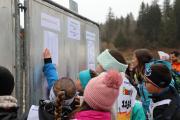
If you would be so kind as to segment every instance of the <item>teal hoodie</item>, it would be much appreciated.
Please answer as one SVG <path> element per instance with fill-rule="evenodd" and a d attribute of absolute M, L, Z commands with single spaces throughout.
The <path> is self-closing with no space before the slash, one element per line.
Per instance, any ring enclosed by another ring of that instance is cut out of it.
<path fill-rule="evenodd" d="M 143 109 L 142 104 L 141 102 L 136 100 L 135 103 L 135 104 L 132 110 L 131 115 L 131 120 L 146 120 L 146 117 Z"/>

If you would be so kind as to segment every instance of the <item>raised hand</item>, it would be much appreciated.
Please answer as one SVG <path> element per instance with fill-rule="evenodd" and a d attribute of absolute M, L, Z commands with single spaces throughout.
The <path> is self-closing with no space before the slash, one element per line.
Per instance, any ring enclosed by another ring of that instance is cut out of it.
<path fill-rule="evenodd" d="M 46 48 L 43 53 L 43 55 L 44 59 L 49 58 L 51 58 L 51 54 L 48 48 Z"/>

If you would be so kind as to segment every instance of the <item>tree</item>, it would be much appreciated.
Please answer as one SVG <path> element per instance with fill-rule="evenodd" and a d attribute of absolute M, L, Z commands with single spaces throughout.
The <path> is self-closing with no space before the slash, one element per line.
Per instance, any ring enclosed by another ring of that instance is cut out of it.
<path fill-rule="evenodd" d="M 147 28 L 146 30 L 147 24 L 147 19 L 146 21 L 147 17 L 147 14 L 149 10 L 149 8 L 148 3 L 146 6 L 143 1 L 140 8 L 138 19 L 137 22 L 137 27 L 136 32 L 138 36 L 144 36 L 146 32 Z"/>
<path fill-rule="evenodd" d="M 107 22 L 112 20 L 116 18 L 115 17 L 111 7 L 109 7 L 107 18 L 106 20 Z"/>
<path fill-rule="evenodd" d="M 130 15 L 127 15 L 125 22 L 125 32 L 128 37 L 130 33 L 130 21 L 131 23 L 130 19 Z"/>
<path fill-rule="evenodd" d="M 158 6 L 157 2 L 154 2 L 151 6 L 149 11 L 148 18 L 149 23 L 148 28 L 149 28 L 149 32 L 148 36 L 145 37 L 150 39 L 149 40 L 153 42 L 158 41 L 159 34 L 161 22 L 161 11 L 159 5 Z"/>
<path fill-rule="evenodd" d="M 175 42 L 176 36 L 176 26 L 175 17 L 172 6 L 170 4 L 170 0 L 165 0 L 164 2 L 162 14 L 162 20 L 160 33 L 160 37 L 159 42 L 161 46 L 170 47 L 172 47 L 174 42 Z"/>
<path fill-rule="evenodd" d="M 162 11 L 163 16 L 163 20 L 168 21 L 169 18 L 170 20 L 172 8 L 170 5 L 170 0 L 164 0 L 163 9 L 163 13 Z"/>
<path fill-rule="evenodd" d="M 115 17 L 113 11 L 112 13 L 112 8 L 110 7 L 108 11 L 106 22 L 105 25 L 106 23 L 104 30 L 105 28 L 104 34 L 104 38 L 103 36 L 104 40 L 104 41 L 109 42 L 113 41 L 112 40 L 112 37 L 116 26 L 115 21 Z"/>
<path fill-rule="evenodd" d="M 117 37 L 115 39 L 114 43 L 115 47 L 119 48 L 122 47 L 126 47 L 127 45 L 126 39 L 122 32 L 123 31 L 119 31 Z"/>
<path fill-rule="evenodd" d="M 144 42 L 147 43 L 151 42 L 151 44 L 157 41 L 158 41 L 159 34 L 161 21 L 161 11 L 158 4 L 157 5 L 157 1 L 154 1 L 152 5 L 149 7 L 148 3 L 145 7 L 145 5 L 146 4 L 142 3 L 140 12 L 139 13 L 139 17 L 137 23 L 137 29 L 136 31 L 138 35 L 142 38 L 144 38 Z"/>
<path fill-rule="evenodd" d="M 174 10 L 176 22 L 176 33 L 177 31 L 176 36 L 176 43 L 173 43 L 180 46 L 180 0 L 175 0 L 174 6 Z"/>
<path fill-rule="evenodd" d="M 145 4 L 143 1 L 140 7 L 139 14 L 137 21 L 135 21 L 133 16 L 131 12 L 129 15 L 128 13 L 126 17 L 119 17 L 115 16 L 112 10 L 112 8 L 109 8 L 106 18 L 106 22 L 105 23 L 100 25 L 101 31 L 101 37 L 103 41 L 106 41 L 106 43 L 113 43 L 116 47 L 120 48 L 121 47 L 131 47 L 135 48 L 144 47 L 171 47 L 175 48 L 176 47 L 180 47 L 180 0 L 175 0 L 174 4 L 172 5 L 170 4 L 170 0 L 164 0 L 164 4 L 163 4 L 162 10 L 158 4 L 158 0 L 154 0 L 151 4 Z"/>
<path fill-rule="evenodd" d="M 143 24 L 142 26 L 143 22 L 145 13 L 145 8 L 146 10 L 144 2 L 142 2 L 140 9 L 138 18 L 137 23 L 137 31 L 140 35 L 141 31 L 142 28 L 143 30 Z"/>

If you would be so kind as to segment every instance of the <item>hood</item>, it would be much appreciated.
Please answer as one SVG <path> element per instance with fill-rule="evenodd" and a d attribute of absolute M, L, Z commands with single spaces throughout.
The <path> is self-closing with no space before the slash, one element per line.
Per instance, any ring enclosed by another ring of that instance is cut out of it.
<path fill-rule="evenodd" d="M 77 113 L 76 112 L 75 119 L 80 120 L 111 120 L 111 116 L 110 112 L 105 112 L 90 110 L 86 111 L 82 111 Z"/>
<path fill-rule="evenodd" d="M 17 102 L 16 98 L 15 98 L 11 96 L 0 96 L 0 108 L 8 108 L 17 107 Z"/>
<path fill-rule="evenodd" d="M 17 101 L 14 97 L 10 96 L 0 96 L 0 120 L 17 120 L 17 113 L 18 109 L 17 105 Z"/>

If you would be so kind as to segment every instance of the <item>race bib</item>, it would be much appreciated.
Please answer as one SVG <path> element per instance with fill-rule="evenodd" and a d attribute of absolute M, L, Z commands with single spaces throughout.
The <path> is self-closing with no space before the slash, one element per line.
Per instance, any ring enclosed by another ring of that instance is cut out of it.
<path fill-rule="evenodd" d="M 120 88 L 117 104 L 118 106 L 117 120 L 130 120 L 132 107 L 134 106 L 137 93 L 136 89 L 130 84 L 128 79 L 125 78 L 123 81 L 123 82 Z"/>
<path fill-rule="evenodd" d="M 117 120 L 130 120 L 131 116 L 131 112 L 125 112 L 123 113 L 118 113 L 117 116 Z"/>

